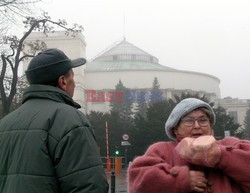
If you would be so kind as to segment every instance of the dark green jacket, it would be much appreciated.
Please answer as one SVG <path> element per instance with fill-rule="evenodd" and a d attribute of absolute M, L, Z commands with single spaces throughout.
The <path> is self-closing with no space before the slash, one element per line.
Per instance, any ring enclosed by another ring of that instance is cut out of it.
<path fill-rule="evenodd" d="M 24 94 L 22 106 L 2 119 L 0 122 L 0 192 L 3 193 L 108 193 L 108 186 L 102 163 L 100 159 L 93 131 L 89 128 L 90 124 L 83 114 L 77 110 L 80 106 L 76 103 L 64 92 L 58 88 L 44 85 L 31 85 Z"/>

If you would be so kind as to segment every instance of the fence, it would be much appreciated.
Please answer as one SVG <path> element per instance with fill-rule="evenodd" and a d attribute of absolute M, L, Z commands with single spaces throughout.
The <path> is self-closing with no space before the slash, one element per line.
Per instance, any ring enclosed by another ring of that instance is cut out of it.
<path fill-rule="evenodd" d="M 103 165 L 106 171 L 107 172 L 111 172 L 111 170 L 116 172 L 117 173 L 121 172 L 122 169 L 127 167 L 126 162 L 125 164 L 125 159 L 124 157 L 120 157 L 116 156 L 118 157 L 109 157 L 109 159 L 106 157 L 101 157 Z"/>

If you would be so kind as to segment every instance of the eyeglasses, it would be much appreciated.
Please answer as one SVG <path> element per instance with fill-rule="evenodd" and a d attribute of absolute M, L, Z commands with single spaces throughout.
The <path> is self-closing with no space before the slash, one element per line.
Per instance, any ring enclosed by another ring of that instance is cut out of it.
<path fill-rule="evenodd" d="M 188 117 L 186 118 L 181 119 L 181 121 L 184 125 L 189 127 L 194 126 L 195 122 L 196 120 L 200 126 L 204 127 L 209 125 L 209 119 L 205 117 L 200 117 L 195 119 L 195 118 Z"/>

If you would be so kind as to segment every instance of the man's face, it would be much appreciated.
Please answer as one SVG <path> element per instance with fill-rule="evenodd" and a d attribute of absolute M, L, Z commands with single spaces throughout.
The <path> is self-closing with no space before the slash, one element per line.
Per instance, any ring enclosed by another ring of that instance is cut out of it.
<path fill-rule="evenodd" d="M 212 133 L 212 128 L 208 117 L 204 111 L 198 109 L 191 112 L 181 119 L 178 126 L 177 127 L 174 131 L 175 135 L 180 137 L 182 138 L 189 137 L 196 138 L 203 135 L 211 135 Z"/>
<path fill-rule="evenodd" d="M 67 74 L 66 76 L 65 74 L 66 86 L 65 92 L 71 96 L 72 98 L 74 94 L 75 83 L 74 78 L 74 73 L 72 69 L 70 69 L 68 73 Z"/>

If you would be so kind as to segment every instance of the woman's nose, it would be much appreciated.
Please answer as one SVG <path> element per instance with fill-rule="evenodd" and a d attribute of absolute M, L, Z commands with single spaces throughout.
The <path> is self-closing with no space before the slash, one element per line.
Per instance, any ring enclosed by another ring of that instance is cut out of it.
<path fill-rule="evenodd" d="M 195 119 L 194 124 L 194 128 L 200 127 L 200 125 L 197 119 L 196 121 Z"/>

